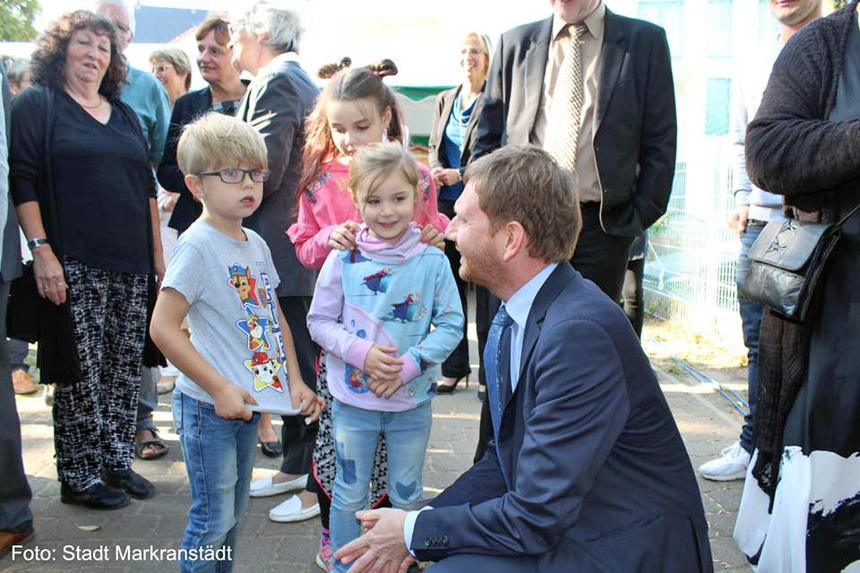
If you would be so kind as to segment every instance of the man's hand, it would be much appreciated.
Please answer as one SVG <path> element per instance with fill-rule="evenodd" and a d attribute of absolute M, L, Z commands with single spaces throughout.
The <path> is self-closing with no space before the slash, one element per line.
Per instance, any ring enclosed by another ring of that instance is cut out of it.
<path fill-rule="evenodd" d="M 329 246 L 337 250 L 351 250 L 355 248 L 356 244 L 356 237 L 360 227 L 359 224 L 353 221 L 347 221 L 334 229 L 329 237 Z"/>
<path fill-rule="evenodd" d="M 404 525 L 407 513 L 403 510 L 391 509 L 381 509 L 356 512 L 356 516 L 361 522 L 366 533 L 337 551 L 335 557 L 345 565 L 355 562 L 348 571 L 352 573 L 404 573 L 414 561 L 404 541 Z"/>
<path fill-rule="evenodd" d="M 397 390 L 403 386 L 403 382 L 398 374 L 394 374 L 384 378 L 371 378 L 368 382 L 368 388 L 373 392 L 376 397 L 381 398 L 389 399 Z"/>
<path fill-rule="evenodd" d="M 168 197 L 164 203 L 162 208 L 164 212 L 172 212 L 174 209 L 178 199 L 179 193 L 167 191 Z"/>
<path fill-rule="evenodd" d="M 306 416 L 305 423 L 309 424 L 317 420 L 325 405 L 325 401 L 322 397 L 318 396 L 301 380 L 289 380 L 290 392 L 293 408 L 299 410 L 300 414 Z"/>
<path fill-rule="evenodd" d="M 749 205 L 738 205 L 735 212 L 730 217 L 728 221 L 728 225 L 730 229 L 740 234 L 741 234 L 745 231 L 747 224 L 749 212 Z"/>
<path fill-rule="evenodd" d="M 453 185 L 460 181 L 460 174 L 458 169 L 437 167 L 431 170 L 431 174 L 434 178 L 434 181 L 438 187 L 440 183 L 443 185 L 448 186 Z"/>
<path fill-rule="evenodd" d="M 421 233 L 420 242 L 434 246 L 444 251 L 445 246 L 444 244 L 445 238 L 433 225 L 426 225 L 421 228 Z"/>
<path fill-rule="evenodd" d="M 378 344 L 374 344 L 366 356 L 362 370 L 372 378 L 383 379 L 387 379 L 401 371 L 403 362 L 402 360 L 392 355 L 397 352 L 397 347 L 383 346 Z"/>
<path fill-rule="evenodd" d="M 234 384 L 227 382 L 212 395 L 216 412 L 218 416 L 224 419 L 236 419 L 241 418 L 247 421 L 251 420 L 253 414 L 244 404 L 258 405 L 255 399 L 245 390 Z"/>

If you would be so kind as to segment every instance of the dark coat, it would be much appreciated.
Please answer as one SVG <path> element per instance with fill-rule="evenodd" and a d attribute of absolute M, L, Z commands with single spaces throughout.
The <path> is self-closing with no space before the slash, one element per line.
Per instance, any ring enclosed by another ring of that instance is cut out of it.
<path fill-rule="evenodd" d="M 433 509 L 418 514 L 411 544 L 419 560 L 437 560 L 460 553 L 537 557 L 540 572 L 713 572 L 713 567 L 701 497 L 681 436 L 649 363 L 622 310 L 567 263 L 562 263 L 549 277 L 534 300 L 525 329 L 519 382 L 513 394 L 505 390 L 498 441 L 492 440 L 484 457 L 432 502 Z M 510 389 L 509 375 L 501 383 Z"/>
<path fill-rule="evenodd" d="M 237 117 L 248 123 L 260 132 L 266 143 L 271 176 L 264 186 L 261 206 L 243 224 L 259 233 L 269 246 L 281 283 L 277 290 L 279 296 L 312 296 L 316 274 L 302 266 L 296 257 L 295 248 L 286 233 L 293 216 L 297 187 L 302 171 L 302 156 L 304 144 L 304 119 L 315 103 L 319 90 L 296 61 L 282 61 L 275 67 L 271 65 L 252 82 L 237 112 Z"/>
<path fill-rule="evenodd" d="M 671 61 L 665 31 L 659 26 L 640 20 L 617 15 L 606 9 L 604 39 L 598 74 L 598 93 L 593 146 L 602 187 L 601 226 L 607 234 L 631 237 L 638 236 L 664 214 L 668 205 L 674 174 L 677 139 L 677 126 Z M 491 65 L 473 157 L 477 158 L 504 145 L 534 143 L 534 126 L 540 103 L 551 38 L 552 18 L 514 28 L 502 35 Z"/>
<path fill-rule="evenodd" d="M 212 104 L 211 89 L 207 87 L 202 89 L 190 92 L 176 100 L 171 118 L 163 156 L 158 166 L 157 177 L 160 185 L 165 189 L 180 194 L 170 218 L 168 226 L 181 234 L 199 217 L 202 211 L 202 205 L 196 201 L 184 181 L 184 176 L 178 166 L 177 153 L 178 141 L 183 127 L 208 110 Z"/>
<path fill-rule="evenodd" d="M 435 101 L 433 121 L 429 141 L 428 163 L 431 169 L 437 167 L 450 168 L 445 148 L 444 139 L 445 130 L 451 114 L 455 100 L 459 95 L 462 85 L 442 92 L 438 94 Z M 483 92 L 477 96 L 464 137 L 464 144 L 460 159 L 460 175 L 461 179 L 471 156 L 472 149 L 477 139 L 477 120 L 481 113 L 483 105 Z"/>
<path fill-rule="evenodd" d="M 3 236 L 2 260 L 0 264 L 0 283 L 9 283 L 21 274 L 21 255 L 19 235 L 19 225 L 17 215 L 11 197 L 11 192 L 8 192 L 6 197 L 0 199 L 7 202 L 7 214 L 2 232 Z M 5 70 L 0 63 L 0 89 L 2 93 L 3 107 L 5 118 L 5 133 L 7 145 L 10 140 L 11 116 L 11 100 L 9 87 Z"/>

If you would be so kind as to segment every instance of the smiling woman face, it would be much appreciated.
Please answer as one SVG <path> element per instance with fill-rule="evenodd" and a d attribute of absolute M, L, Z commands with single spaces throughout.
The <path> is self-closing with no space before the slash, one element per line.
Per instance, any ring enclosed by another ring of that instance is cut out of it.
<path fill-rule="evenodd" d="M 231 64 L 231 49 L 226 45 L 219 44 L 214 29 L 204 36 L 198 43 L 198 50 L 197 63 L 202 77 L 209 83 L 228 84 L 239 77 L 239 70 Z"/>
<path fill-rule="evenodd" d="M 66 84 L 77 84 L 91 86 L 95 85 L 95 91 L 100 86 L 110 63 L 111 55 L 111 44 L 109 36 L 105 34 L 100 34 L 88 29 L 81 29 L 72 33 L 67 49 L 65 65 Z"/>

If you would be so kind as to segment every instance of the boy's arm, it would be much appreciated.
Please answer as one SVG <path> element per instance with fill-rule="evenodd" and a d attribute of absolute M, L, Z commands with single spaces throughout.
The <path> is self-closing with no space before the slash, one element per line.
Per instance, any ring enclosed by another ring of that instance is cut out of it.
<path fill-rule="evenodd" d="M 313 392 L 303 381 L 298 363 L 297 356 L 291 331 L 279 303 L 275 303 L 277 310 L 286 359 L 286 366 L 292 406 L 303 415 L 307 416 L 305 424 L 309 424 L 317 419 L 325 405 L 324 399 Z"/>
<path fill-rule="evenodd" d="M 242 418 L 249 422 L 253 414 L 244 404 L 257 404 L 248 392 L 227 380 L 202 357 L 182 330 L 181 325 L 190 307 L 184 296 L 174 288 L 165 288 L 160 291 L 153 313 L 150 329 L 151 337 L 167 359 L 208 393 L 214 399 L 217 416 L 228 419 Z"/>
<path fill-rule="evenodd" d="M 450 355 L 462 339 L 464 316 L 458 290 L 447 258 L 442 254 L 437 256 L 435 288 L 431 322 L 434 327 L 419 343 L 410 347 L 400 358 L 404 361 L 403 368 L 399 373 L 404 385 L 422 373 L 421 363 L 440 364 Z"/>

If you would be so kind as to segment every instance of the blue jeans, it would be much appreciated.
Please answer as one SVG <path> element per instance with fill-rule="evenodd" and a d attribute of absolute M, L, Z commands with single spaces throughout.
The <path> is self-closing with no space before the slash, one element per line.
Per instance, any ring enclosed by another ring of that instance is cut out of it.
<path fill-rule="evenodd" d="M 760 305 L 739 299 L 740 315 L 741 314 L 744 343 L 748 350 L 748 392 L 749 412 L 745 415 L 743 428 L 740 437 L 740 444 L 748 453 L 752 454 L 754 447 L 752 440 L 756 407 L 757 379 L 758 373 L 757 364 L 758 360 L 759 336 L 763 310 Z M 762 225 L 748 224 L 744 232 L 740 235 L 741 246 L 736 268 L 736 281 L 738 285 L 742 283 L 750 269 L 749 250 L 763 229 Z"/>
<path fill-rule="evenodd" d="M 330 520 L 332 549 L 335 551 L 360 536 L 360 523 L 355 517 L 355 512 L 365 509 L 368 501 L 368 492 L 379 436 L 384 433 L 388 449 L 389 497 L 394 508 L 407 509 L 423 498 L 422 470 L 432 422 L 432 409 L 429 401 L 413 410 L 401 412 L 384 412 L 365 410 L 347 405 L 335 400 L 332 407 L 333 433 L 336 456 L 336 473 Z M 332 572 L 343 573 L 349 568 L 336 559 Z"/>
<path fill-rule="evenodd" d="M 199 551 L 205 548 L 220 551 L 215 559 L 207 560 L 205 554 L 200 560 L 180 559 L 181 573 L 200 572 L 232 572 L 236 538 L 239 521 L 247 504 L 256 443 L 259 414 L 255 413 L 251 421 L 222 419 L 216 415 L 214 406 L 188 397 L 176 388 L 173 395 L 173 407 L 174 419 L 179 436 L 190 484 L 192 500 L 188 523 L 181 544 L 182 549 Z"/>

